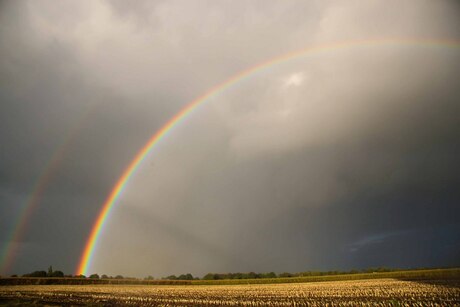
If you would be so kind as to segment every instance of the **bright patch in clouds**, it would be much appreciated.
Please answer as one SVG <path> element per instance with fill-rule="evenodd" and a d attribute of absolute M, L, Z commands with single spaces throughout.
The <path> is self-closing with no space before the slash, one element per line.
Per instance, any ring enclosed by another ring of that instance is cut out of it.
<path fill-rule="evenodd" d="M 304 74 L 303 72 L 299 72 L 297 73 L 291 74 L 284 82 L 284 86 L 285 88 L 289 87 L 294 86 L 296 87 L 301 85 L 303 83 L 304 79 Z"/>

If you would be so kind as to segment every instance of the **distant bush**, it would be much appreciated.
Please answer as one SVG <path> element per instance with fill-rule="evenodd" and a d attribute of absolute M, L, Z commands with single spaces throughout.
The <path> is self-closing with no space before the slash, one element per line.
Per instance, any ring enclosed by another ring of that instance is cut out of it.
<path fill-rule="evenodd" d="M 35 271 L 33 272 L 28 274 L 24 274 L 23 277 L 47 277 L 47 272 L 45 271 Z"/>
<path fill-rule="evenodd" d="M 274 272 L 264 273 L 260 273 L 251 272 L 247 273 L 226 273 L 222 274 L 214 273 L 210 273 L 206 274 L 203 278 L 203 280 L 217 280 L 238 279 L 260 279 L 277 278 L 277 276 Z M 292 275 L 288 273 L 284 273 L 290 275 Z"/>

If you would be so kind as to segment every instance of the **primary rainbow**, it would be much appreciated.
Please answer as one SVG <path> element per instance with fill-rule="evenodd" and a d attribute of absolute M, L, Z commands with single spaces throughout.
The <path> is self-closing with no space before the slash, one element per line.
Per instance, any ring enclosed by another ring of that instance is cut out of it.
<path fill-rule="evenodd" d="M 431 46 L 436 46 L 459 47 L 459 41 L 451 40 L 417 39 L 379 39 L 377 40 L 370 40 L 348 41 L 337 43 L 321 45 L 292 52 L 276 57 L 249 68 L 239 73 L 225 81 L 211 88 L 204 94 L 189 103 L 175 115 L 159 130 L 153 135 L 137 154 L 118 180 L 104 203 L 96 221 L 93 226 L 81 257 L 76 274 L 82 274 L 86 276 L 99 239 L 110 212 L 131 177 L 148 154 L 174 126 L 184 119 L 194 110 L 214 96 L 236 83 L 249 76 L 266 68 L 285 61 L 314 53 L 329 51 L 351 47 L 365 46 L 388 45 Z"/>

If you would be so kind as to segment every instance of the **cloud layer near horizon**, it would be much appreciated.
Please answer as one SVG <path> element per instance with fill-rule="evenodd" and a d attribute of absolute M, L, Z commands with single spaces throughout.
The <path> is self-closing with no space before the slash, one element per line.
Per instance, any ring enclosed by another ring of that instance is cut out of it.
<path fill-rule="evenodd" d="M 391 44 L 348 47 L 295 58 L 258 72 L 219 93 L 173 129 L 145 161 L 124 191 L 103 232 L 91 272 L 137 276 L 240 271 L 303 271 L 313 269 L 343 269 L 382 266 L 403 267 L 459 265 L 460 253 L 459 197 L 460 131 L 458 126 L 460 65 L 460 49 L 437 45 L 430 46 Z M 334 42 L 400 37 L 460 40 L 459 4 L 452 1 L 410 1 L 389 5 L 384 1 L 310 1 L 237 3 L 224 1 L 139 1 L 134 4 L 121 1 L 10 2 L 0 3 L 0 138 L 2 146 L 0 165 L 0 242 L 3 249 L 21 211 L 55 151 L 63 147 L 62 155 L 32 215 L 24 236 L 12 244 L 19 246 L 13 266 L 6 273 L 24 273 L 52 265 L 70 274 L 74 271 L 90 229 L 102 203 L 124 168 L 149 137 L 185 104 L 239 72 L 274 57 L 307 47 Z"/>

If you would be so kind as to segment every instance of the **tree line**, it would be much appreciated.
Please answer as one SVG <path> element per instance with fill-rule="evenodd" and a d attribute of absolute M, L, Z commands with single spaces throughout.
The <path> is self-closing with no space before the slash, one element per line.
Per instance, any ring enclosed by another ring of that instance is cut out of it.
<path fill-rule="evenodd" d="M 308 271 L 296 273 L 290 273 L 286 272 L 277 274 L 275 272 L 261 273 L 250 272 L 246 273 L 208 273 L 201 278 L 195 277 L 190 273 L 178 275 L 171 275 L 161 278 L 161 280 L 173 280 L 178 281 L 185 280 L 183 281 L 192 280 L 213 280 L 236 279 L 266 279 L 296 277 L 333 275 L 350 274 L 381 272 L 387 272 L 398 271 L 401 269 L 393 269 L 382 267 L 377 268 L 371 268 L 360 270 L 338 271 Z M 53 270 L 52 266 L 50 266 L 47 271 L 35 271 L 21 276 L 24 277 L 49 277 L 72 278 L 106 279 L 118 279 L 139 280 L 139 278 L 131 277 L 125 277 L 121 275 L 111 276 L 106 275 L 92 274 L 88 276 L 82 275 L 65 275 L 61 270 Z M 156 280 L 153 276 L 150 275 L 142 279 L 147 280 Z M 17 275 L 12 275 L 12 277 L 17 277 Z"/>
<path fill-rule="evenodd" d="M 393 269 L 382 267 L 378 268 L 371 268 L 360 270 L 338 271 L 339 270 L 329 271 L 309 271 L 294 273 L 285 272 L 283 273 L 277 274 L 273 272 L 265 273 L 257 273 L 253 272 L 245 273 L 208 273 L 201 279 L 206 280 L 212 280 L 235 279 L 266 279 L 295 277 L 314 276 L 336 275 L 347 274 L 369 273 L 376 272 L 384 272 L 397 271 L 401 269 Z"/>
<path fill-rule="evenodd" d="M 48 271 L 35 271 L 27 274 L 21 275 L 24 277 L 64 277 L 64 273 L 63 272 L 58 270 L 54 271 L 51 265 L 48 269 Z M 14 277 L 18 277 L 15 275 L 11 276 Z"/>

